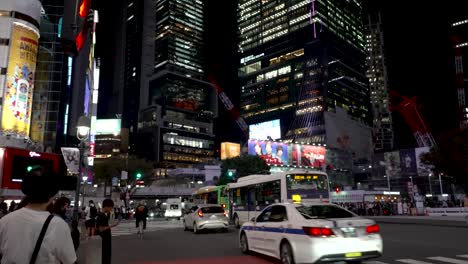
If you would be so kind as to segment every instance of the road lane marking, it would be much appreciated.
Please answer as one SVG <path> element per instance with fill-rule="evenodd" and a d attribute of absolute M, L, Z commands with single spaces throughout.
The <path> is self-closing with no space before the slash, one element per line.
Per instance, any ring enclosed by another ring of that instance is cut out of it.
<path fill-rule="evenodd" d="M 468 258 L 468 255 L 457 255 L 457 257 L 464 258 Z"/>
<path fill-rule="evenodd" d="M 460 260 L 451 258 L 443 257 L 437 256 L 439 257 L 430 257 L 426 259 L 429 259 L 444 262 L 456 264 L 468 264 L 468 261 Z"/>
<path fill-rule="evenodd" d="M 364 263 L 369 264 L 387 264 L 389 263 L 378 261 L 364 261 Z"/>
<path fill-rule="evenodd" d="M 431 264 L 433 263 L 427 262 L 411 259 L 397 259 L 396 261 L 409 264 Z"/>

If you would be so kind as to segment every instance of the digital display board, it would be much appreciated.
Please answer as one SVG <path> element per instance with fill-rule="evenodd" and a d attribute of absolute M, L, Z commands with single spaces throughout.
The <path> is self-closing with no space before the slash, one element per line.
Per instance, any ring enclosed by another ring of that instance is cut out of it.
<path fill-rule="evenodd" d="M 96 122 L 96 134 L 99 135 L 120 135 L 121 129 L 121 119 L 97 119 Z"/>
<path fill-rule="evenodd" d="M 325 147 L 320 146 L 289 143 L 260 140 L 249 140 L 248 145 L 248 151 L 249 155 L 254 155 L 259 156 L 265 160 L 270 165 L 282 165 L 287 166 L 291 165 L 315 168 L 321 168 L 326 164 L 325 155 L 326 151 Z"/>
<path fill-rule="evenodd" d="M 222 143 L 221 144 L 221 160 L 227 159 L 230 158 L 239 157 L 240 155 L 240 144 L 236 143 L 224 142 Z"/>
<path fill-rule="evenodd" d="M 273 140 L 282 138 L 281 137 L 281 132 L 280 119 L 275 119 L 277 120 L 273 120 L 256 124 L 249 125 L 249 139 L 262 140 L 264 140 L 273 139 Z"/>

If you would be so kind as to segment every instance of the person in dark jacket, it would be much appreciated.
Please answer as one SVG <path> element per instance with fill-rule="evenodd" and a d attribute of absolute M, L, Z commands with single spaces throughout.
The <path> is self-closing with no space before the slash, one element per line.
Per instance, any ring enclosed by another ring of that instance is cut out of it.
<path fill-rule="evenodd" d="M 135 216 L 134 214 L 136 221 L 136 227 L 138 230 L 140 222 L 143 222 L 143 230 L 146 230 L 147 219 L 148 215 L 148 208 L 146 207 L 144 202 L 140 202 L 139 206 L 135 209 Z"/>

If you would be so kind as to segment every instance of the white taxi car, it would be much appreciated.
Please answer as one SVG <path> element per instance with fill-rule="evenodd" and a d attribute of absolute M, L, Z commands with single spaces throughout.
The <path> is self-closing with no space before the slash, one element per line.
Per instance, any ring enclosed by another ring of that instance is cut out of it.
<path fill-rule="evenodd" d="M 342 261 L 358 263 L 364 260 L 379 257 L 383 254 L 383 243 L 379 231 L 379 226 L 372 220 L 364 219 L 341 207 L 331 204 L 288 204 L 283 203 L 272 205 L 264 209 L 258 217 L 242 225 L 239 235 L 240 246 L 244 254 L 252 251 L 278 258 L 285 264 L 327 262 Z"/>

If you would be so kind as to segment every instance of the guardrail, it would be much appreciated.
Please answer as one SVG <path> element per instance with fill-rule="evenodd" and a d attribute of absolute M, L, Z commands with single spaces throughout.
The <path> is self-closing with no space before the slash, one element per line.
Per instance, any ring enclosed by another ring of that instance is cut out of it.
<path fill-rule="evenodd" d="M 468 214 L 468 207 L 456 207 L 454 208 L 426 208 L 426 214 L 430 216 L 467 216 Z"/>

